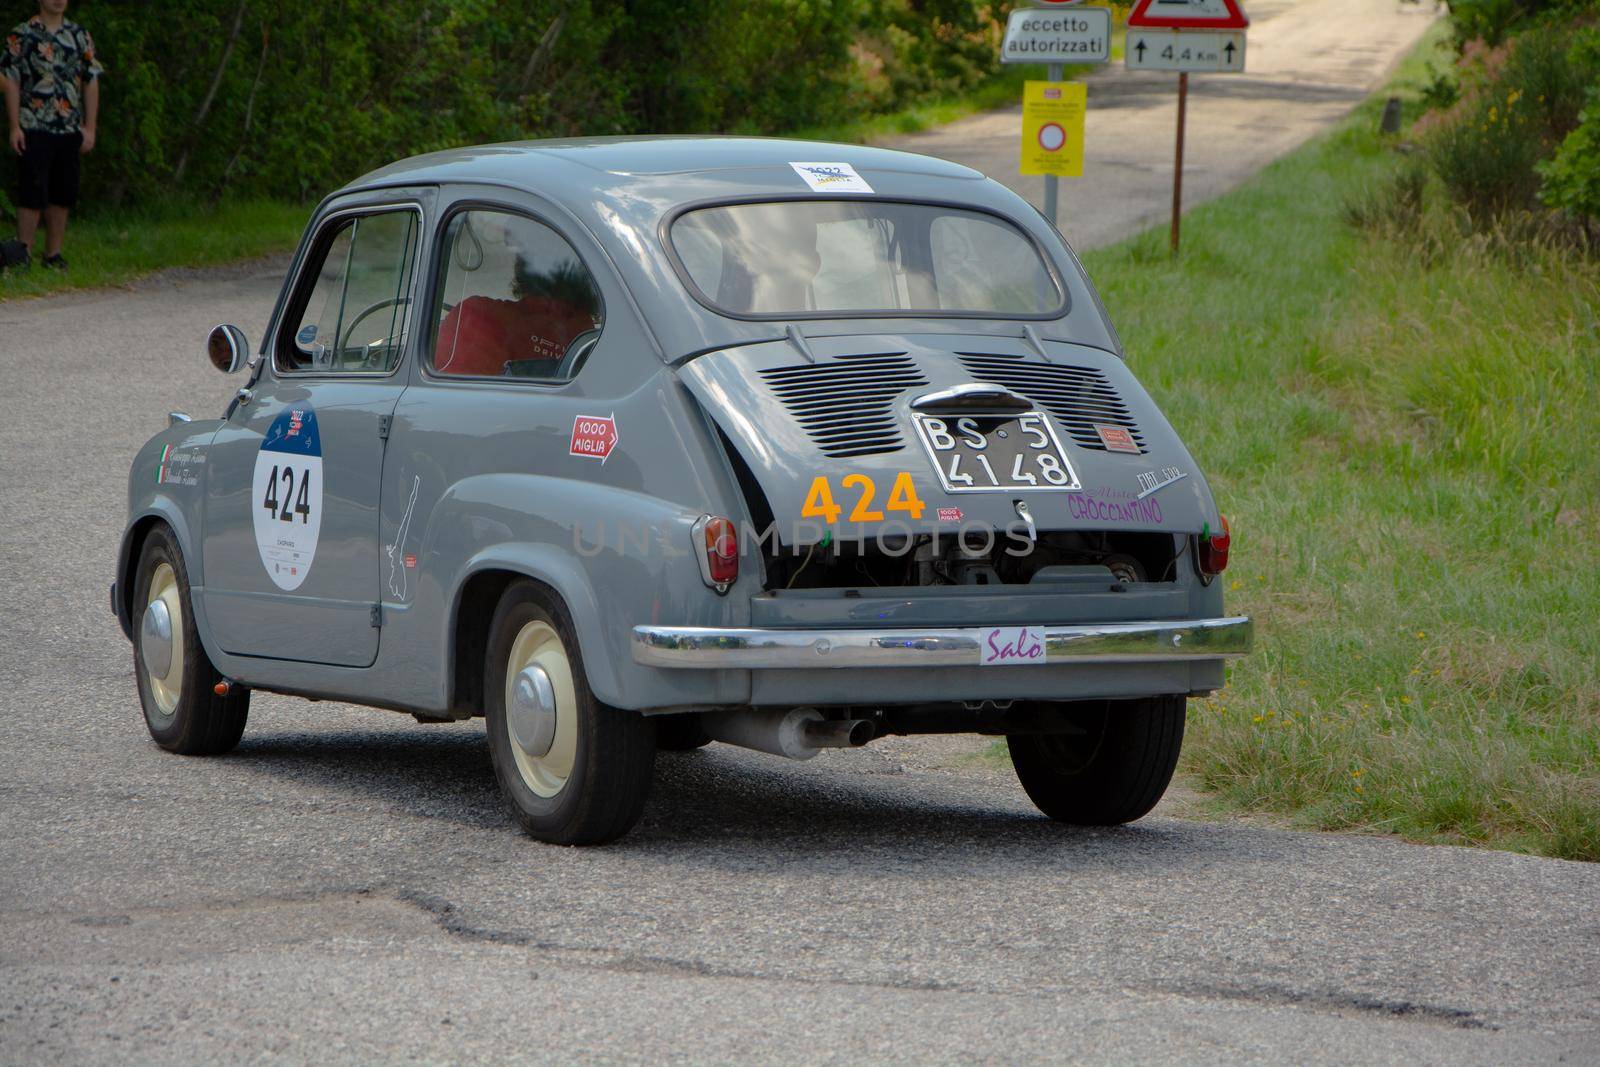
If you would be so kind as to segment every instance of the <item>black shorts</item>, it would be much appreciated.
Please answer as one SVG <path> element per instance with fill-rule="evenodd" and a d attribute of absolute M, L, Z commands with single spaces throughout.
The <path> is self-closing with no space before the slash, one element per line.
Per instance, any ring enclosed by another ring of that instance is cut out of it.
<path fill-rule="evenodd" d="M 82 133 L 61 134 L 27 129 L 25 133 L 25 150 L 21 160 L 17 203 L 19 207 L 41 210 L 48 206 L 71 208 L 76 206 L 79 191 Z"/>

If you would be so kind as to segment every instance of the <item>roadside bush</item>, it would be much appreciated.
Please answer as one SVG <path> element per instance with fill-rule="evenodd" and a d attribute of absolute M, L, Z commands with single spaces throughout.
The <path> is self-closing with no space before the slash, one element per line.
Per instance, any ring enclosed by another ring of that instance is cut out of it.
<path fill-rule="evenodd" d="M 1569 134 L 1553 159 L 1539 165 L 1539 172 L 1545 181 L 1540 196 L 1546 204 L 1583 218 L 1600 219 L 1600 94 L 1596 94 L 1596 99 L 1582 114 L 1579 126 Z"/>
<path fill-rule="evenodd" d="M 1448 0 L 1451 19 L 1458 42 L 1484 41 L 1491 45 L 1498 45 L 1509 36 L 1525 29 L 1543 17 L 1561 18 L 1595 12 L 1600 6 L 1595 0 Z"/>
<path fill-rule="evenodd" d="M 336 0 L 175 0 L 156 6 L 140 0 L 80 0 L 70 12 L 91 31 L 107 71 L 102 88 L 102 129 L 84 189 L 89 200 L 122 204 L 152 203 L 181 195 L 266 195 L 303 201 L 399 155 L 457 144 L 587 128 L 612 133 L 627 126 L 628 64 L 605 62 L 622 17 L 611 6 L 582 0 L 455 0 L 449 3 L 395 0 L 379 5 Z"/>
<path fill-rule="evenodd" d="M 1450 109 L 1427 116 L 1416 126 L 1429 164 L 1455 202 L 1462 206 L 1477 223 L 1484 224 L 1508 212 L 1533 209 L 1543 180 L 1537 166 L 1550 158 L 1577 125 L 1591 85 L 1600 82 L 1600 49 L 1592 46 L 1597 30 L 1584 30 L 1574 45 L 1573 27 L 1549 21 L 1494 48 L 1477 42 L 1466 47 L 1460 65 L 1460 98 Z"/>
<path fill-rule="evenodd" d="M 839 123 L 969 89 L 998 71 L 998 33 L 1011 4 L 972 0 L 626 0 L 391 0 L 381 4 L 318 0 L 76 0 L 70 14 L 92 32 L 107 71 L 102 90 L 102 127 L 84 191 L 90 202 L 141 205 L 180 197 L 259 196 L 306 200 L 397 157 L 464 144 L 547 136 L 696 132 L 774 132 Z M 10 179 L 14 161 L 0 165 Z"/>
<path fill-rule="evenodd" d="M 1590 29 L 1579 37 L 1571 51 L 1574 63 L 1591 74 L 1587 108 L 1579 115 L 1577 125 L 1567 136 L 1552 159 L 1539 165 L 1539 171 L 1544 180 L 1541 198 L 1547 205 L 1564 210 L 1570 215 L 1600 221 L 1600 29 Z"/>
<path fill-rule="evenodd" d="M 1444 111 L 1454 106 L 1460 98 L 1460 88 L 1457 76 L 1453 70 L 1432 70 L 1429 81 L 1423 86 L 1421 97 L 1424 108 L 1429 111 Z"/>

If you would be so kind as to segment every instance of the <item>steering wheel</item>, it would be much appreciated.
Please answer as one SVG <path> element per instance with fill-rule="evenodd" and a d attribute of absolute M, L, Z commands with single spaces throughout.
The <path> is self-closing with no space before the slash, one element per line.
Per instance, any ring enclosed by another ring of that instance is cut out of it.
<path fill-rule="evenodd" d="M 389 307 L 404 306 L 410 303 L 410 297 L 387 298 L 375 303 L 362 310 L 351 322 L 345 332 L 341 343 L 336 344 L 335 351 L 340 353 L 344 352 L 344 346 L 354 334 L 357 326 L 368 317 Z M 398 339 L 392 338 L 385 339 L 388 343 L 395 344 L 403 343 L 404 336 L 403 332 Z M 363 351 L 367 350 L 365 345 Z"/>

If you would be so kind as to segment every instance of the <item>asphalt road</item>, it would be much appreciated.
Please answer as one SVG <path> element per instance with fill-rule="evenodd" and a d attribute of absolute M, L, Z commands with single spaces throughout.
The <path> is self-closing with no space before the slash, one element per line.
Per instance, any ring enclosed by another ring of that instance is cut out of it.
<path fill-rule="evenodd" d="M 211 323 L 234 320 L 259 337 L 281 263 L 153 278 L 128 289 L 0 305 L 0 731 L 0 1063 L 449 1060 L 924 1060 L 1600 1062 L 1600 867 L 1550 860 L 1173 817 L 1181 804 L 1119 831 L 1072 831 L 1039 818 L 1008 774 L 957 765 L 971 742 L 892 741 L 798 765 L 723 747 L 661 757 L 646 817 L 624 842 L 597 851 L 542 847 L 516 834 L 495 792 L 480 723 L 426 727 L 394 714 L 259 695 L 238 752 L 212 761 L 171 757 L 147 741 L 133 684 L 131 654 L 105 604 L 130 455 L 174 407 L 215 414 L 234 384 L 204 366 L 200 340 Z"/>

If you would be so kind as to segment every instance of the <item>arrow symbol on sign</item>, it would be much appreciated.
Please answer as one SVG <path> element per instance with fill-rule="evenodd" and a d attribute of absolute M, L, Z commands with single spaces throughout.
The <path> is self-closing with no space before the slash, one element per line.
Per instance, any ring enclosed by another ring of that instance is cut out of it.
<path fill-rule="evenodd" d="M 1144 39 L 1140 38 L 1135 47 L 1138 57 L 1138 62 L 1142 63 L 1147 46 Z"/>
<path fill-rule="evenodd" d="M 1237 50 L 1235 44 L 1230 40 L 1225 47 L 1224 51 L 1226 52 L 1227 60 L 1230 65 L 1233 61 L 1234 53 Z"/>

